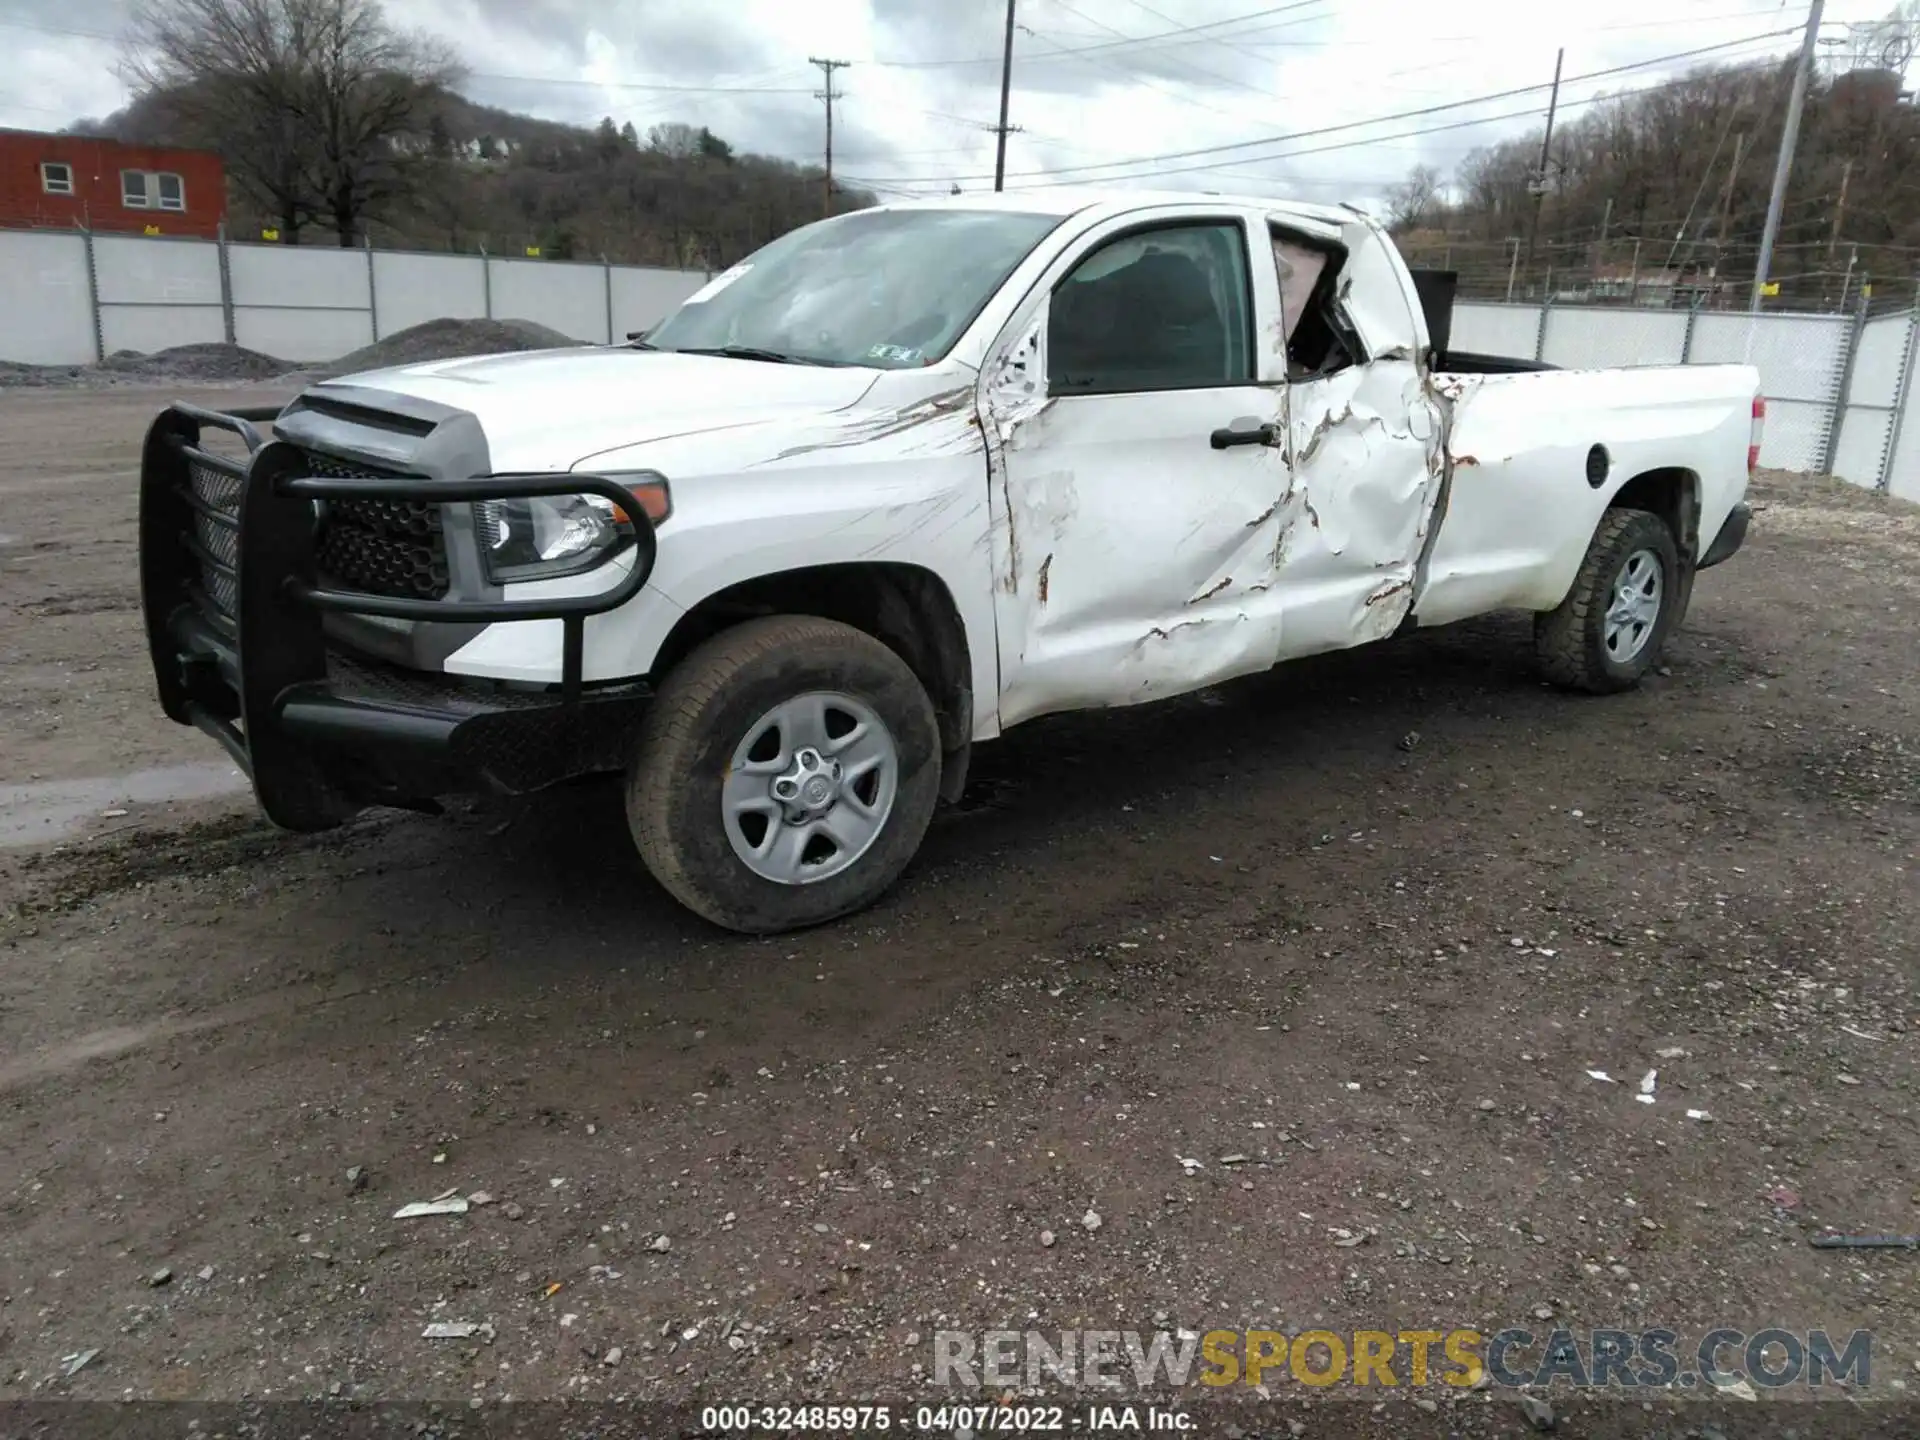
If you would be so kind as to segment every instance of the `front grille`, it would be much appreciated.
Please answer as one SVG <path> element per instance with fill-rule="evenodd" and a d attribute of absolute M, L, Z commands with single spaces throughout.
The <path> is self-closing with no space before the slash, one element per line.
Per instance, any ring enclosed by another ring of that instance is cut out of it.
<path fill-rule="evenodd" d="M 316 565 L 321 576 L 346 588 L 376 595 L 439 600 L 449 592 L 449 579 L 440 503 L 420 500 L 329 500 L 325 501 L 317 537 Z M 389 473 L 304 450 L 307 472 L 319 478 L 389 478 Z"/>
<path fill-rule="evenodd" d="M 220 564 L 211 564 L 204 556 L 198 560 L 202 592 L 223 619 L 230 623 L 237 617 L 237 585 L 234 577 L 238 562 L 239 540 L 237 526 L 242 480 L 200 460 L 190 460 L 187 470 L 194 498 L 234 520 L 229 526 L 195 510 L 191 515 L 192 534 L 202 551 Z"/>

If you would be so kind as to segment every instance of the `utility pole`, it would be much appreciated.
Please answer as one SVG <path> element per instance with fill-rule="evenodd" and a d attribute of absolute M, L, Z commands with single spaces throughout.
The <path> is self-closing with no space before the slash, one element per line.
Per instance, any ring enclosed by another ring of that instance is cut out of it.
<path fill-rule="evenodd" d="M 1725 254 L 1730 226 L 1731 205 L 1744 143 L 1744 131 L 1736 134 L 1731 164 L 1723 188 L 1722 213 L 1713 253 L 1713 262 L 1708 276 L 1713 282 L 1713 294 L 1717 297 L 1720 287 L 1718 271 Z"/>
<path fill-rule="evenodd" d="M 1827 250 L 1827 260 L 1829 264 L 1833 261 L 1839 235 L 1842 227 L 1853 162 L 1850 157 L 1843 163 L 1843 174 Z"/>
<path fill-rule="evenodd" d="M 1598 281 L 1598 273 L 1605 263 L 1605 249 L 1614 199 L 1610 196 L 1606 200 L 1598 238 L 1590 268 L 1594 279 Z"/>
<path fill-rule="evenodd" d="M 1009 112 L 1011 65 L 1015 27 L 1016 0 L 1007 0 L 998 124 L 996 128 L 997 138 L 994 184 L 996 194 L 1003 190 Z"/>
<path fill-rule="evenodd" d="M 1510 261 L 1509 275 L 1506 296 L 1506 300 L 1510 303 L 1513 299 L 1515 280 L 1520 254 L 1520 241 L 1518 236 L 1508 238 L 1513 248 L 1512 257 Z"/>
<path fill-rule="evenodd" d="M 825 140 L 824 215 L 831 216 L 833 208 L 833 167 L 832 150 L 833 128 L 833 103 L 839 97 L 834 90 L 834 71 L 845 68 L 851 63 L 841 60 L 809 57 L 809 62 L 820 68 L 824 77 L 824 89 L 814 95 L 825 102 Z"/>
<path fill-rule="evenodd" d="M 1536 240 L 1548 185 L 1548 170 L 1552 132 L 1557 106 L 1557 99 L 1564 58 L 1564 47 L 1557 54 L 1548 114 L 1538 170 L 1535 179 L 1535 206 L 1530 225 L 1526 249 L 1526 274 L 1530 284 Z"/>
<path fill-rule="evenodd" d="M 1731 164 L 1723 190 L 1723 206 L 1717 245 L 1723 250 L 1726 245 L 1730 226 L 1731 206 L 1744 143 L 1744 131 L 1736 134 Z"/>
<path fill-rule="evenodd" d="M 1758 313 L 1781 223 L 1785 192 L 1790 173 L 1825 0 L 1811 0 L 1805 32 L 1793 79 L 1753 284 L 1750 305 L 1751 313 Z"/>

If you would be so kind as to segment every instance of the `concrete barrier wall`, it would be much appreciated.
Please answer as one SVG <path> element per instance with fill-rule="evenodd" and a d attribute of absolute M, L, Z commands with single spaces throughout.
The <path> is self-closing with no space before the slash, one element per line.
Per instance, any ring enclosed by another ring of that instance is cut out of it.
<path fill-rule="evenodd" d="M 501 319 L 518 319 L 540 323 L 582 342 L 603 344 L 610 342 L 608 276 L 604 266 L 524 259 L 490 259 L 491 315 Z"/>
<path fill-rule="evenodd" d="M 187 343 L 227 341 L 298 364 L 330 361 L 388 335 L 434 319 L 521 318 L 587 343 L 605 343 L 656 323 L 708 280 L 706 273 L 588 263 L 307 246 L 297 247 L 138 236 L 0 229 L 0 362 L 83 365 L 120 350 L 149 352 Z"/>
<path fill-rule="evenodd" d="M 466 319 L 486 317 L 488 307 L 486 261 L 477 256 L 375 251 L 373 262 L 381 334 L 390 334 L 430 320 L 445 318 Z"/>
<path fill-rule="evenodd" d="M 369 344 L 375 339 L 371 260 L 365 251 L 240 244 L 227 247 L 234 339 L 241 346 L 279 358 L 304 362 L 326 362 Z"/>
<path fill-rule="evenodd" d="M 98 358 L 91 285 L 84 236 L 53 232 L 0 232 L 0 358 L 30 364 L 86 363 Z"/>
<path fill-rule="evenodd" d="M 123 236 L 95 236 L 91 242 L 102 346 L 108 355 L 121 351 L 147 352 L 190 343 L 219 342 L 226 336 L 219 246 L 194 240 Z"/>
<path fill-rule="evenodd" d="M 531 320 L 585 343 L 608 343 L 656 324 L 708 279 L 704 272 L 497 257 L 245 244 L 141 236 L 0 230 L 0 361 L 83 365 L 120 350 L 148 352 L 188 343 L 228 341 L 295 363 L 323 363 L 426 320 L 488 318 Z M 1920 310 L 1865 319 L 1857 315 L 1739 313 L 1467 301 L 1456 306 L 1452 344 L 1458 350 L 1546 361 L 1565 368 L 1684 363 L 1751 363 L 1758 367 L 1769 410 L 1761 461 L 1782 468 L 1829 471 L 1857 484 L 1920 500 L 1920 417 L 1912 416 Z"/>

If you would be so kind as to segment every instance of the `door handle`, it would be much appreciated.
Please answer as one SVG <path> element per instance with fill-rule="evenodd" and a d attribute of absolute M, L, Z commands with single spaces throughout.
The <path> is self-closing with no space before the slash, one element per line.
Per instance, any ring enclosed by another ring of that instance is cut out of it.
<path fill-rule="evenodd" d="M 1220 450 L 1235 446 L 1248 445 L 1270 446 L 1275 443 L 1277 430 L 1273 424 L 1260 424 L 1247 428 L 1222 427 L 1212 430 L 1210 438 L 1211 449 Z"/>

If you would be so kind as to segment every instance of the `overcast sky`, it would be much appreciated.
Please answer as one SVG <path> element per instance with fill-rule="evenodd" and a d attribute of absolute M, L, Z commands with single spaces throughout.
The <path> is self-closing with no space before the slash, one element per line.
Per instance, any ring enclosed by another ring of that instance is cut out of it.
<path fill-rule="evenodd" d="M 1789 54 L 1806 15 L 1804 0 L 1619 0 L 1602 7 L 1565 0 L 1472 0 L 1449 6 L 1400 0 L 1018 0 L 1008 185 L 1112 180 L 1193 188 L 1248 189 L 1322 201 L 1373 199 L 1417 162 L 1450 172 L 1469 149 L 1539 123 L 1546 89 L 1425 117 L 1356 124 L 1551 80 L 1556 48 L 1564 45 L 1569 78 L 1622 66 L 1641 67 L 1562 86 L 1564 115 L 1601 93 L 1655 84 L 1694 63 Z M 851 61 L 836 74 L 836 171 L 892 194 L 990 186 L 1004 7 L 1001 0 L 385 0 L 390 18 L 451 40 L 469 68 L 472 98 L 558 120 L 703 123 L 740 148 L 817 161 L 822 139 L 821 76 L 808 57 Z M 0 125 L 46 130 L 112 111 L 128 99 L 113 67 L 130 0 L 0 0 L 0 38 L 12 58 L 0 72 Z M 1886 14 L 1893 0 L 1828 0 L 1826 36 Z M 1662 59 L 1707 46 L 1725 46 L 1695 59 Z M 1261 140 L 1225 153 L 1174 154 Z"/>

